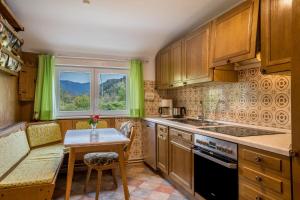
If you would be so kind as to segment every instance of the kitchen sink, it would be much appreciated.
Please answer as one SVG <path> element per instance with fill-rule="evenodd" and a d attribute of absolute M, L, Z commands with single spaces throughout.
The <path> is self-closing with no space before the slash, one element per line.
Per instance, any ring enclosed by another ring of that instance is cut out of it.
<path fill-rule="evenodd" d="M 191 119 L 183 118 L 181 119 L 168 119 L 172 121 L 181 123 L 195 126 L 199 127 L 208 126 L 216 126 L 225 125 L 217 122 L 210 121 L 204 120 Z"/>

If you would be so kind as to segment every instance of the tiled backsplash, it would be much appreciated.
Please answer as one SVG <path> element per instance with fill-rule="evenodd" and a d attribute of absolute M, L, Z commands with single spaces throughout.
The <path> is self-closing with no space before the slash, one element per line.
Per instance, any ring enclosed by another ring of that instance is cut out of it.
<path fill-rule="evenodd" d="M 291 81 L 289 76 L 277 75 L 262 75 L 257 67 L 253 69 L 250 69 L 239 71 L 239 83 L 210 84 L 199 86 L 190 86 L 159 92 L 161 97 L 166 98 L 173 98 L 175 106 L 183 106 L 187 108 L 187 115 L 193 117 L 198 116 L 201 112 L 201 108 L 200 101 L 203 100 L 205 117 L 211 119 L 235 122 L 256 125 L 289 129 L 291 129 Z M 154 109 L 156 103 L 147 106 L 146 102 L 146 111 Z M 159 97 L 157 101 L 159 102 Z"/>

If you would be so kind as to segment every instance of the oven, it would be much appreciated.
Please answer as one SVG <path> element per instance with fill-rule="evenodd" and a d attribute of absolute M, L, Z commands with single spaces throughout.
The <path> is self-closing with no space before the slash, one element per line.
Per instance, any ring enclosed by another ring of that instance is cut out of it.
<path fill-rule="evenodd" d="M 195 134 L 194 141 L 194 185 L 196 196 L 200 195 L 203 198 L 207 200 L 238 200 L 238 180 L 237 157 L 237 144 L 202 135 Z"/>

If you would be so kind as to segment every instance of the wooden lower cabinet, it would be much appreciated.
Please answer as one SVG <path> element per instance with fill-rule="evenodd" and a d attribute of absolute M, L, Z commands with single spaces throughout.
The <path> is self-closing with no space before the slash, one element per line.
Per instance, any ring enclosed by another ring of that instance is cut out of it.
<path fill-rule="evenodd" d="M 157 125 L 157 168 L 163 172 L 163 173 L 168 174 L 168 127 L 166 126 L 161 125 Z"/>
<path fill-rule="evenodd" d="M 170 137 L 169 146 L 169 175 L 172 180 L 176 182 L 180 185 L 187 191 L 191 193 L 192 193 L 193 189 L 193 155 L 191 145 L 191 141 L 192 140 L 188 141 L 184 138 L 190 138 L 193 136 L 189 133 L 170 128 L 169 133 Z"/>
<path fill-rule="evenodd" d="M 290 168 L 291 166 L 289 157 L 279 155 L 269 152 L 240 145 L 239 148 L 239 200 L 291 200 L 291 174 Z"/>

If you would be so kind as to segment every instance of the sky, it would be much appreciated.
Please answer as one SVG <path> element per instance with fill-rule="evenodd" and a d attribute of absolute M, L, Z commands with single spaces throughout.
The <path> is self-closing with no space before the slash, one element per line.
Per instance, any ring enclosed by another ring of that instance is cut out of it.
<path fill-rule="evenodd" d="M 61 72 L 60 75 L 60 80 L 64 80 L 81 83 L 89 83 L 90 81 L 91 74 L 87 72 Z M 103 83 L 110 79 L 119 79 L 123 77 L 125 75 L 123 74 L 101 74 L 100 76 L 102 84 Z"/>

